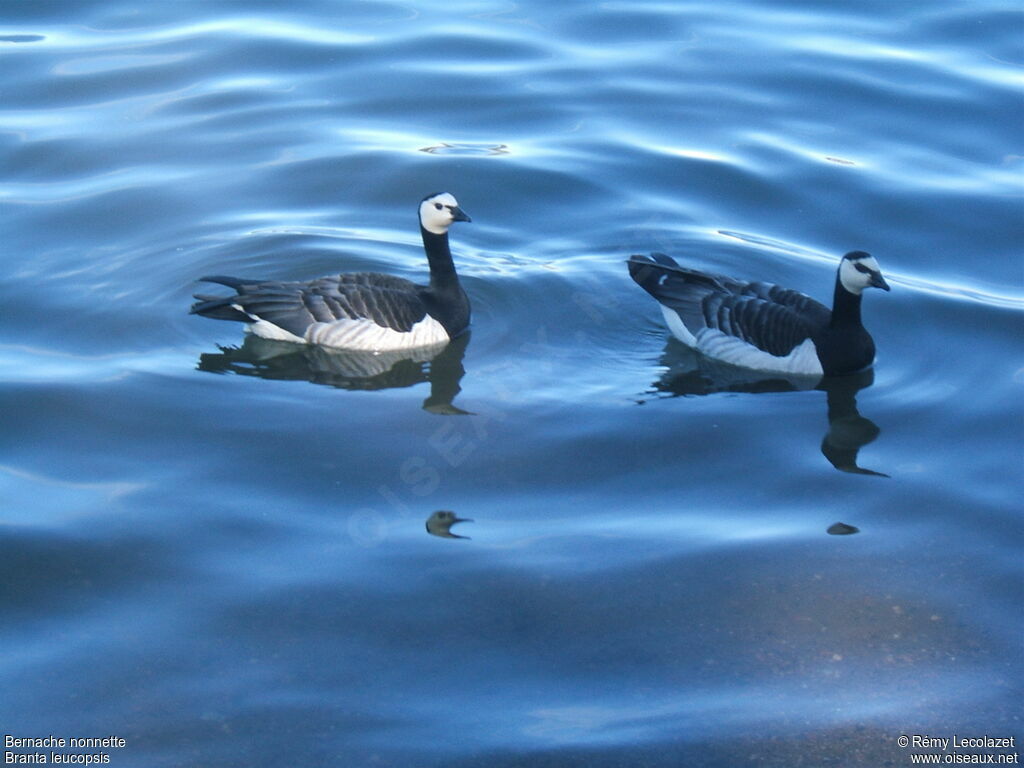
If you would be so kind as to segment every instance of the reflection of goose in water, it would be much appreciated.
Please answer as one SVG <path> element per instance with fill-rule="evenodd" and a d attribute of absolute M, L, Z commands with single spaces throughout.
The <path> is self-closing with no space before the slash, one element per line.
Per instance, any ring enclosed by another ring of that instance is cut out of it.
<path fill-rule="evenodd" d="M 466 522 L 473 522 L 473 520 L 468 518 L 458 518 L 454 512 L 446 510 L 438 510 L 431 514 L 426 523 L 426 529 L 429 534 L 436 536 L 446 538 L 468 539 L 471 537 L 458 535 L 451 532 L 450 528 L 457 523 Z"/>
<path fill-rule="evenodd" d="M 836 469 L 850 473 L 889 477 L 883 473 L 859 467 L 857 461 L 859 449 L 877 438 L 881 431 L 872 421 L 860 415 L 856 401 L 857 393 L 873 384 L 873 369 L 868 369 L 852 375 L 830 377 L 789 375 L 761 372 L 735 367 L 701 355 L 674 339 L 669 339 L 660 364 L 669 368 L 653 386 L 654 392 L 670 396 L 705 395 L 721 392 L 740 392 L 755 393 L 812 390 L 824 391 L 827 396 L 829 428 L 821 444 L 821 452 Z"/>
<path fill-rule="evenodd" d="M 452 403 L 461 390 L 460 382 L 464 374 L 463 359 L 470 335 L 467 331 L 449 343 L 413 350 L 376 353 L 351 350 L 331 349 L 314 345 L 302 345 L 265 339 L 252 334 L 247 335 L 241 347 L 221 347 L 220 353 L 205 353 L 200 356 L 197 369 L 213 373 L 232 373 L 274 380 L 299 380 L 351 390 L 377 390 L 409 387 L 425 382 L 430 382 L 431 394 L 423 403 L 424 410 L 440 414 L 466 414 Z"/>
<path fill-rule="evenodd" d="M 870 369 L 854 376 L 824 378 L 816 388 L 825 390 L 827 394 L 829 429 L 822 441 L 821 451 L 835 468 L 848 473 L 890 477 L 884 473 L 862 468 L 857 465 L 857 456 L 860 448 L 875 440 L 882 431 L 875 423 L 859 414 L 855 394 L 873 383 L 873 373 Z"/>

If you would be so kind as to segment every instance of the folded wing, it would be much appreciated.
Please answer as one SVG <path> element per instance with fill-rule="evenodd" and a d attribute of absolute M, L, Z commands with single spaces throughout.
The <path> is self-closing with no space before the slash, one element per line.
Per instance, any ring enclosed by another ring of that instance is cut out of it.
<path fill-rule="evenodd" d="M 785 357 L 830 321 L 830 310 L 803 294 L 765 282 L 745 282 L 686 269 L 664 254 L 651 254 L 651 256 L 632 256 L 629 262 L 629 271 L 634 280 L 666 308 L 676 313 L 688 332 L 696 339 L 707 329 L 722 333 L 776 357 Z"/>
<path fill-rule="evenodd" d="M 203 277 L 201 281 L 221 284 L 234 289 L 238 293 L 227 297 L 196 295 L 197 301 L 192 308 L 193 313 L 215 318 L 251 322 L 264 321 L 302 339 L 313 324 L 331 324 L 351 322 L 369 323 L 400 333 L 407 333 L 426 316 L 426 309 L 416 285 L 402 278 L 372 273 L 356 273 L 322 278 L 307 282 L 249 281 L 243 279 L 220 276 Z"/>

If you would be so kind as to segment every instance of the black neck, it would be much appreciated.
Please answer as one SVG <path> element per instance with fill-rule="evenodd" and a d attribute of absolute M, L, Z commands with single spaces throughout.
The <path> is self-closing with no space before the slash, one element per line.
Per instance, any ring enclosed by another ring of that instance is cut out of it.
<path fill-rule="evenodd" d="M 458 286 L 458 279 L 455 269 L 449 245 L 448 233 L 438 234 L 431 233 L 421 226 L 421 233 L 430 269 L 430 286 L 432 290 L 449 289 Z"/>
<path fill-rule="evenodd" d="M 831 326 L 849 325 L 862 326 L 861 315 L 861 295 L 853 293 L 844 288 L 838 276 L 836 280 L 831 320 Z"/>

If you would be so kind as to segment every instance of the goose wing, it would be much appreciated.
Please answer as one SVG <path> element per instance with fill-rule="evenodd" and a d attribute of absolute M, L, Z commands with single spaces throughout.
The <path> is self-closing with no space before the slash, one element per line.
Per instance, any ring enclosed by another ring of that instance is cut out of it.
<path fill-rule="evenodd" d="M 222 284 L 234 289 L 238 295 L 226 297 L 195 295 L 198 300 L 191 311 L 205 316 L 250 322 L 263 320 L 301 338 L 314 323 L 337 323 L 345 321 L 369 321 L 380 327 L 402 333 L 408 332 L 426 316 L 426 308 L 420 296 L 420 288 L 412 282 L 392 276 L 373 273 L 353 273 L 321 278 L 306 282 L 250 281 L 237 278 L 218 276 L 203 277 L 201 281 Z"/>
<path fill-rule="evenodd" d="M 649 256 L 632 256 L 629 262 L 629 271 L 634 280 L 665 307 L 674 311 L 695 338 L 703 329 L 712 329 L 738 339 L 774 356 L 783 358 L 830 320 L 830 310 L 804 294 L 769 283 L 740 281 L 681 267 L 671 258 L 661 253 Z"/>

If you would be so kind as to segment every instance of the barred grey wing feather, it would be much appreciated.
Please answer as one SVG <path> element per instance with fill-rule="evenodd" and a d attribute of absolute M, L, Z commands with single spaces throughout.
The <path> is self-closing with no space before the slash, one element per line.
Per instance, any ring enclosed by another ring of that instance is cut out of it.
<path fill-rule="evenodd" d="M 239 293 L 230 300 L 248 313 L 300 337 L 304 336 L 307 328 L 314 323 L 330 323 L 347 320 L 370 320 L 379 326 L 406 333 L 427 314 L 415 284 L 403 279 L 364 273 L 323 278 L 308 283 L 267 281 L 251 283 L 232 281 L 232 285 Z"/>
<path fill-rule="evenodd" d="M 779 357 L 786 356 L 812 334 L 814 328 L 807 320 L 789 307 L 753 296 L 730 295 L 726 296 L 709 297 L 706 303 L 710 316 L 706 315 L 707 326 L 739 338 L 763 351 Z"/>
<path fill-rule="evenodd" d="M 664 306 L 676 312 L 688 330 L 695 336 L 705 329 L 717 330 L 740 339 L 772 355 L 785 356 L 817 330 L 829 322 L 830 310 L 800 292 L 782 288 L 772 283 L 743 281 L 705 273 L 679 266 L 670 257 L 653 253 L 650 258 L 634 256 L 629 268 L 635 280 Z"/>

